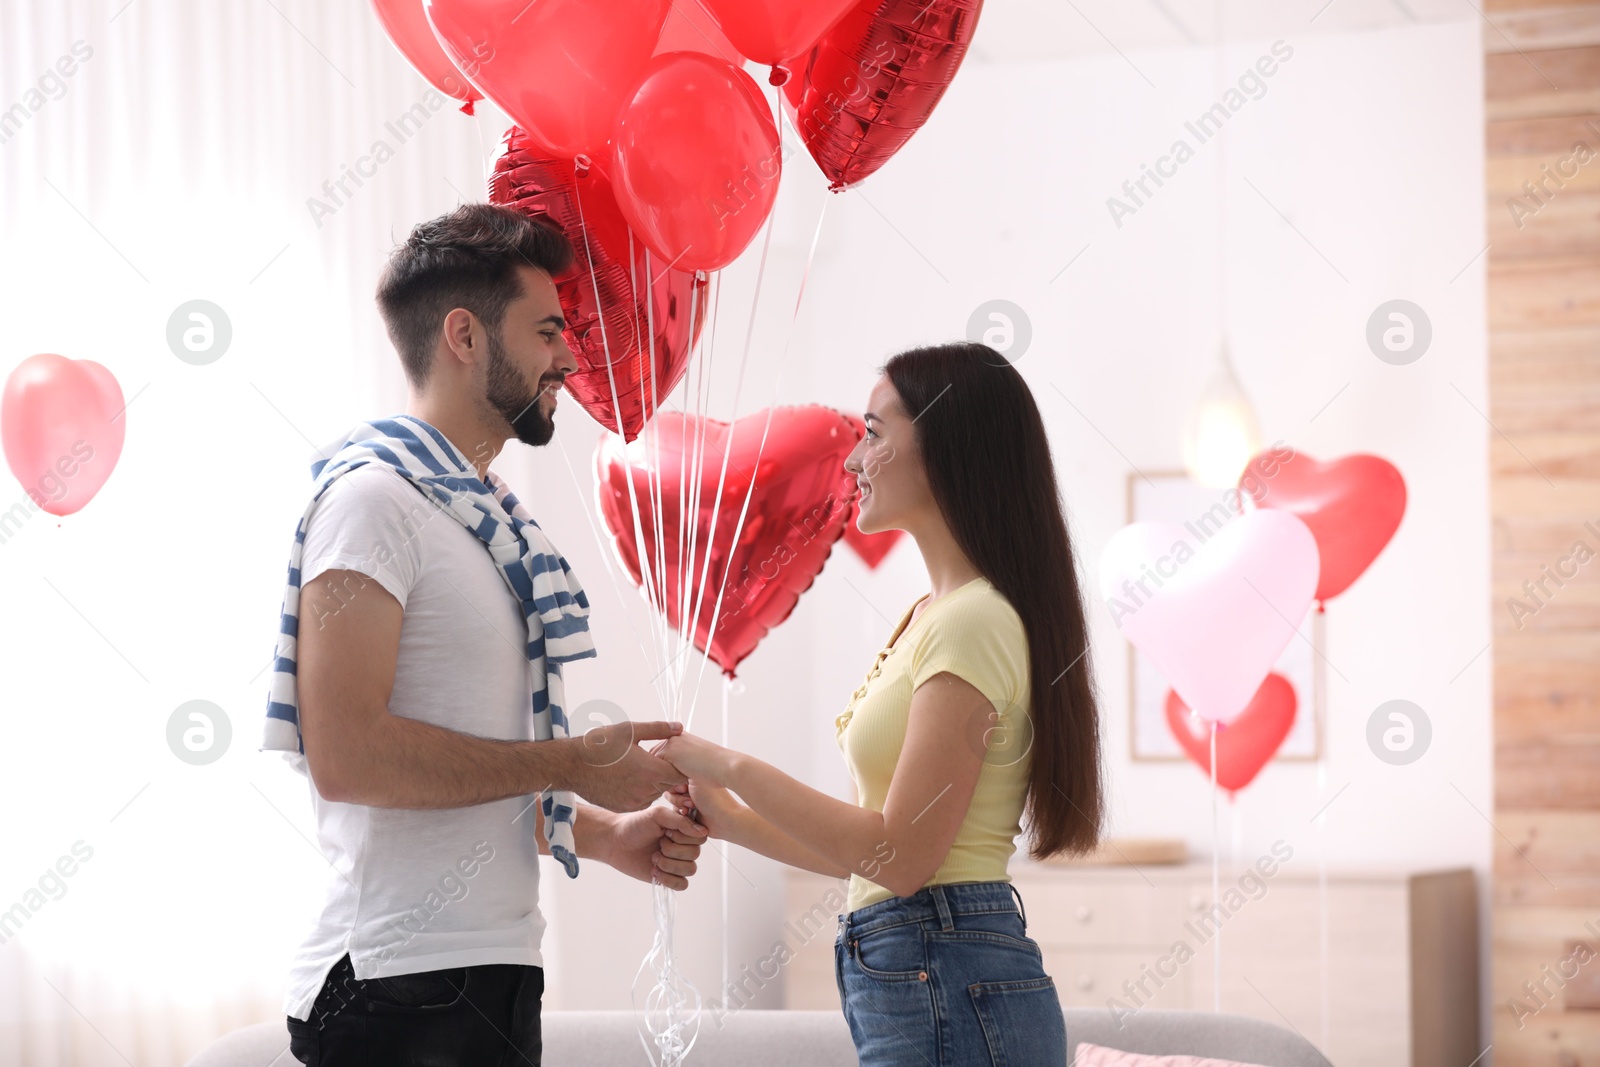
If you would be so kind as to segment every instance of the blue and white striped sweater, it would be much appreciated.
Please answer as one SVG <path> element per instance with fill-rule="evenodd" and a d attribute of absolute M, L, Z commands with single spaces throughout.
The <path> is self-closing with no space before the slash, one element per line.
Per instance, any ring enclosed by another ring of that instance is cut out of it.
<path fill-rule="evenodd" d="M 535 741 L 569 736 L 561 664 L 596 656 L 588 625 L 589 601 L 569 565 L 501 479 L 491 470 L 483 481 L 463 453 L 432 425 L 412 415 L 399 415 L 357 426 L 337 444 L 320 451 L 310 466 L 316 489 L 296 531 L 290 558 L 261 751 L 283 751 L 297 771 L 307 775 L 296 694 L 296 654 L 303 545 L 308 522 L 326 488 L 340 476 L 371 461 L 389 464 L 436 506 L 476 535 L 484 544 L 523 609 L 527 627 L 526 653 L 532 664 L 533 690 L 531 704 Z M 545 835 L 553 855 L 573 878 L 579 872 L 573 833 L 575 798 L 570 792 L 546 790 L 541 796 Z"/>

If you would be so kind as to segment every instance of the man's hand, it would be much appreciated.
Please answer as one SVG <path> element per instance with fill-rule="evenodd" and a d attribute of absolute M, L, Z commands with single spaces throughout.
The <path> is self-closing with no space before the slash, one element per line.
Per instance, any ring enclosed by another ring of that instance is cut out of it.
<path fill-rule="evenodd" d="M 633 723 L 625 721 L 592 729 L 575 740 L 578 755 L 576 766 L 572 769 L 573 791 L 592 803 L 615 812 L 635 812 L 645 808 L 664 792 L 687 781 L 671 764 L 638 748 L 637 742 L 665 740 L 681 733 L 681 724 L 666 722 Z"/>
<path fill-rule="evenodd" d="M 695 873 L 701 845 L 706 836 L 705 830 L 670 806 L 654 805 L 645 810 L 617 817 L 614 823 L 614 833 L 607 861 L 616 869 L 644 882 L 657 881 L 674 890 L 687 889 L 688 878 Z"/>

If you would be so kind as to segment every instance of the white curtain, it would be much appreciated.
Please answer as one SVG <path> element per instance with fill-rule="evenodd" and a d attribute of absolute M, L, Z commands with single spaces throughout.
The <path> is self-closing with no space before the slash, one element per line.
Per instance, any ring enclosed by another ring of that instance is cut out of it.
<path fill-rule="evenodd" d="M 483 196 L 484 152 L 492 152 L 505 120 L 484 104 L 476 123 L 437 96 L 392 48 L 364 0 L 3 0 L 0 4 L 0 376 L 39 351 L 98 361 L 117 375 L 127 400 L 125 449 L 115 475 L 88 508 L 63 519 L 35 511 L 0 544 L 0 723 L 0 1063 L 46 1066 L 178 1065 L 219 1032 L 279 1015 L 289 957 L 308 925 L 327 868 L 316 846 L 304 780 L 257 748 L 288 548 L 309 480 L 306 455 L 358 419 L 403 407 L 404 383 L 371 301 L 384 256 L 412 224 Z M 178 360 L 165 339 L 171 311 L 194 298 L 218 304 L 231 322 L 232 344 L 219 360 L 201 367 Z M 220 706 L 233 732 L 225 756 L 206 767 L 183 764 L 166 745 L 168 717 L 191 699 Z M 394 155 L 335 202 L 324 192 L 382 141 Z M 9 476 L 0 480 L 0 512 L 26 498 Z M 400 133 L 399 117 L 421 102 L 423 120 Z M 314 219 L 309 198 L 335 209 Z"/>

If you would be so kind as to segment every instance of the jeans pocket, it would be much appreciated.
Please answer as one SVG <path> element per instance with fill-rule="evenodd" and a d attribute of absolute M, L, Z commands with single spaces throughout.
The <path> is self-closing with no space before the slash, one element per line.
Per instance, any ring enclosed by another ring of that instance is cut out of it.
<path fill-rule="evenodd" d="M 290 1053 L 301 1064 L 315 1064 L 319 1055 L 319 1027 L 312 1022 L 299 1020 L 291 1016 L 286 1016 L 287 1027 L 290 1038 Z"/>
<path fill-rule="evenodd" d="M 469 968 L 462 967 L 376 978 L 364 983 L 364 992 L 370 1011 L 377 1013 L 431 1011 L 444 1010 L 455 1006 L 463 1000 L 469 979 Z"/>
<path fill-rule="evenodd" d="M 1031 1067 L 1038 1064 L 1065 1064 L 1067 1052 L 1064 1020 L 1053 979 L 1047 976 L 1033 979 L 973 983 L 968 990 L 982 1028 L 992 1067 Z"/>
<path fill-rule="evenodd" d="M 927 955 L 922 929 L 919 923 L 909 922 L 904 924 L 851 936 L 846 946 L 863 974 L 881 981 L 926 981 Z"/>

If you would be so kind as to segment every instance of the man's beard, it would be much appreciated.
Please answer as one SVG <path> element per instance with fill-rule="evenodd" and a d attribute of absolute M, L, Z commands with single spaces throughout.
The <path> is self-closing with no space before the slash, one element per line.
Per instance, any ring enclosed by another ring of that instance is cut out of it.
<path fill-rule="evenodd" d="M 533 447 L 547 445 L 554 435 L 553 419 L 544 412 L 539 403 L 540 394 L 529 390 L 524 379 L 506 356 L 497 330 L 488 336 L 487 403 L 510 424 L 518 440 Z M 561 377 L 550 378 L 550 383 L 560 383 Z"/>

